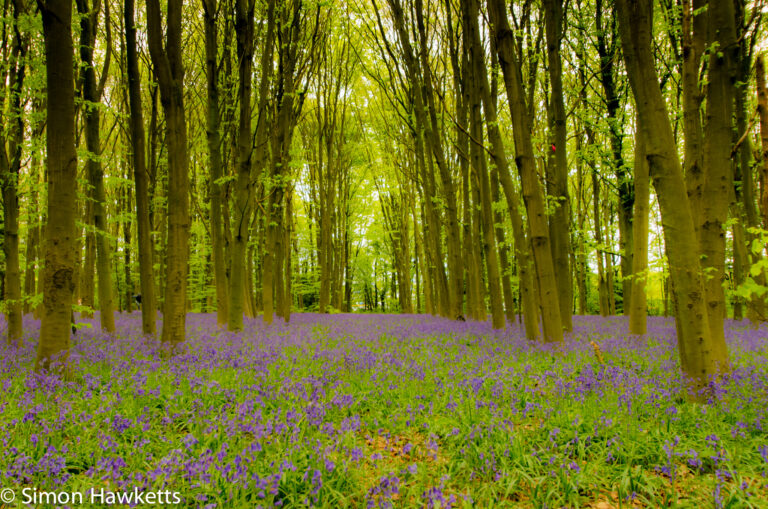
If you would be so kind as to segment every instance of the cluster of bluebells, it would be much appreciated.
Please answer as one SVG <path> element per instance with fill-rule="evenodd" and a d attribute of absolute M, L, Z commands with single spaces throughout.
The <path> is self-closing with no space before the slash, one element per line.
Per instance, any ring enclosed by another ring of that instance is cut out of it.
<path fill-rule="evenodd" d="M 753 506 L 768 501 L 768 446 L 765 423 L 768 400 L 768 347 L 766 330 L 729 322 L 727 336 L 735 370 L 709 386 L 707 404 L 693 404 L 686 399 L 686 381 L 680 373 L 672 320 L 651 317 L 647 337 L 631 337 L 622 318 L 576 317 L 574 332 L 562 346 L 528 342 L 517 322 L 497 332 L 486 322 L 460 322 L 421 315 L 293 315 L 290 323 L 265 326 L 260 319 L 247 320 L 243 332 L 226 332 L 217 327 L 214 315 L 188 315 L 185 350 L 164 358 L 160 344 L 141 335 L 139 313 L 117 315 L 115 337 L 98 332 L 98 318 L 89 320 L 73 340 L 67 378 L 32 372 L 40 323 L 25 317 L 25 340 L 21 348 L 0 345 L 0 486 L 61 490 L 81 486 L 106 486 L 116 490 L 175 490 L 193 507 L 292 506 L 447 507 L 504 499 L 550 506 L 585 505 L 607 491 L 619 491 L 621 498 L 655 505 L 679 483 L 694 480 L 693 496 L 711 505 L 748 499 Z M 597 357 L 590 342 L 597 344 L 602 355 Z"/>

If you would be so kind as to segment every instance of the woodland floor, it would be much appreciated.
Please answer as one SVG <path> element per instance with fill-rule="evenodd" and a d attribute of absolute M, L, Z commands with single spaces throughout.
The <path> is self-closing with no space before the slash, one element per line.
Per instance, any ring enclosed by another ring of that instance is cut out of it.
<path fill-rule="evenodd" d="M 495 333 L 488 323 L 461 323 L 422 315 L 294 314 L 290 323 L 265 328 L 260 319 L 249 320 L 243 333 L 220 332 L 212 315 L 189 315 L 186 352 L 164 361 L 158 354 L 158 345 L 141 338 L 139 313 L 118 316 L 118 334 L 114 339 L 97 332 L 96 320 L 78 332 L 71 351 L 72 367 L 67 381 L 31 373 L 39 322 L 25 320 L 26 342 L 20 351 L 0 345 L 0 488 L 12 488 L 17 501 L 0 507 L 17 507 L 22 491 L 81 492 L 104 489 L 116 492 L 170 490 L 181 494 L 180 507 L 581 507 L 598 509 L 640 507 L 768 507 L 768 329 L 728 322 L 727 335 L 735 370 L 726 380 L 712 386 L 714 398 L 706 405 L 687 403 L 682 394 L 672 319 L 650 318 L 648 337 L 629 337 L 623 318 L 576 317 L 574 334 L 560 350 L 525 341 L 517 324 Z M 602 355 L 598 356 L 589 341 L 596 342 Z"/>

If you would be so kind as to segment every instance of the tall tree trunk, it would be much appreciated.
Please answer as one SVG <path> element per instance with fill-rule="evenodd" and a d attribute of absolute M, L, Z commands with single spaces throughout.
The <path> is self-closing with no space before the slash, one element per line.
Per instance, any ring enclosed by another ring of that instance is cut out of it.
<path fill-rule="evenodd" d="M 536 170 L 531 135 L 531 120 L 528 113 L 522 82 L 522 75 L 518 57 L 516 53 L 514 34 L 508 24 L 506 6 L 502 0 L 488 0 L 488 5 L 492 28 L 509 102 L 514 130 L 513 132 L 517 154 L 515 160 L 522 183 L 522 193 L 526 208 L 533 255 L 540 295 L 544 336 L 545 341 L 563 341 L 563 330 L 560 312 L 559 298 L 550 243 L 544 197 Z"/>
<path fill-rule="evenodd" d="M 219 91 L 218 44 L 218 6 L 216 0 L 203 0 L 202 5 L 204 10 L 207 90 L 207 140 L 210 175 L 210 218 L 214 274 L 214 283 L 216 295 L 217 325 L 222 328 L 227 322 L 229 314 L 228 309 L 229 302 L 225 255 L 225 241 L 222 222 L 222 209 L 224 198 L 224 189 L 221 181 L 223 170 L 221 147 Z"/>
<path fill-rule="evenodd" d="M 602 212 L 600 206 L 601 189 L 599 183 L 599 179 L 596 168 L 592 168 L 592 174 L 593 196 L 593 215 L 596 247 L 595 251 L 597 258 L 598 279 L 599 309 L 600 315 L 604 317 L 610 315 L 610 310 L 608 286 L 605 263 L 606 254 L 603 242 L 601 218 Z"/>
<path fill-rule="evenodd" d="M 75 264 L 75 233 L 77 162 L 75 147 L 74 116 L 74 91 L 72 25 L 72 3 L 68 0 L 46 0 L 38 3 L 42 14 L 46 61 L 47 109 L 47 127 L 46 150 L 48 178 L 47 219 L 45 250 L 45 266 L 43 278 L 43 309 L 35 370 L 58 369 L 52 362 L 66 362 L 68 356 Z"/>
<path fill-rule="evenodd" d="M 152 226 L 150 222 L 150 205 L 148 185 L 149 177 L 147 171 L 145 153 L 145 138 L 141 91 L 141 85 L 136 42 L 136 27 L 134 17 L 134 0 L 125 0 L 124 9 L 127 67 L 129 94 L 133 175 L 136 191 L 137 236 L 142 320 L 142 334 L 154 336 L 156 332 L 156 303 L 153 258 L 153 245 L 151 237 Z"/>
<path fill-rule="evenodd" d="M 425 124 L 425 136 L 431 148 L 440 178 L 446 218 L 446 242 L 448 262 L 448 299 L 450 307 L 448 317 L 455 318 L 462 314 L 462 304 L 461 293 L 463 285 L 463 270 L 461 266 L 461 251 L 456 192 L 454 183 L 441 140 L 441 129 L 438 119 L 434 88 L 428 55 L 428 38 L 423 9 L 423 0 L 415 0 L 416 21 L 419 35 L 419 60 L 422 71 L 424 96 L 426 100 L 427 115 L 428 120 Z"/>
<path fill-rule="evenodd" d="M 21 36 L 21 27 L 15 26 L 12 41 L 11 58 L 7 64 L 9 68 L 7 79 L 6 97 L 9 103 L 8 107 L 9 119 L 3 119 L 0 161 L 0 181 L 2 185 L 4 220 L 3 249 L 5 257 L 5 269 L 3 290 L 3 299 L 6 307 L 7 339 L 9 345 L 21 346 L 22 326 L 22 305 L 21 276 L 19 254 L 19 219 L 18 186 L 23 146 L 24 134 L 23 110 L 21 96 L 26 70 L 26 57 L 28 41 Z M 13 5 L 13 23 L 17 25 L 24 6 L 20 0 L 14 0 Z"/>
<path fill-rule="evenodd" d="M 472 80 L 469 87 L 470 99 L 470 123 L 473 140 L 471 150 L 473 162 L 473 179 L 479 191 L 481 238 L 485 260 L 493 327 L 499 329 L 505 327 L 505 321 L 502 303 L 498 257 L 496 246 L 490 184 L 483 140 L 482 120 L 480 110 L 483 95 L 491 95 L 478 83 L 486 80 Z M 475 76 L 485 75 L 485 67 L 484 54 L 479 43 L 479 32 L 476 19 L 477 6 L 475 0 L 470 0 L 464 4 L 465 18 L 471 20 L 464 29 L 469 31 L 468 37 L 472 44 L 468 49 L 470 66 Z M 482 306 L 485 316 L 485 302 Z M 487 106 L 486 104 L 486 117 L 488 117 Z"/>
<path fill-rule="evenodd" d="M 84 239 L 85 243 L 84 248 L 85 250 L 83 263 L 79 268 L 79 291 L 74 294 L 75 297 L 83 307 L 80 316 L 83 318 L 93 318 L 93 310 L 95 306 L 95 269 L 96 247 L 95 234 L 93 230 L 93 224 L 92 201 L 88 199 L 85 204 L 84 224 L 85 226 Z M 76 240 L 76 261 L 79 262 L 80 258 L 80 249 L 79 242 Z"/>
<path fill-rule="evenodd" d="M 527 339 L 534 340 L 539 336 L 538 315 L 533 290 L 533 280 L 530 268 L 530 257 L 524 223 L 519 209 L 520 203 L 520 198 L 512 179 L 508 164 L 505 146 L 498 125 L 496 103 L 491 94 L 491 88 L 488 82 L 488 75 L 481 49 L 477 16 L 478 4 L 472 1 L 466 20 L 471 25 L 470 34 L 470 41 L 478 57 L 475 62 L 474 74 L 479 86 L 486 117 L 486 125 L 492 148 L 491 152 L 495 165 L 495 169 L 507 199 L 507 204 L 512 224 L 515 254 L 518 262 L 519 282 L 521 292 L 522 310 Z M 507 307 L 512 307 L 510 302 Z"/>
<path fill-rule="evenodd" d="M 724 344 L 717 344 L 718 338 L 711 334 L 704 295 L 703 276 L 697 251 L 690 248 L 697 245 L 691 206 L 688 199 L 670 122 L 658 82 L 651 45 L 652 2 L 648 0 L 618 0 L 619 24 L 628 75 L 638 109 L 639 123 L 645 143 L 650 175 L 656 190 L 664 226 L 665 242 L 677 305 L 678 345 L 683 373 L 693 381 L 695 389 L 703 389 L 711 377 L 729 369 L 729 359 L 722 354 L 727 351 Z"/>
<path fill-rule="evenodd" d="M 93 56 L 98 25 L 99 6 L 90 7 L 87 0 L 75 0 L 80 18 L 80 57 L 82 64 L 81 80 L 83 84 L 81 93 L 84 104 L 84 114 L 87 155 L 86 168 L 89 183 L 96 247 L 96 266 L 98 278 L 98 293 L 101 329 L 108 333 L 115 333 L 112 269 L 110 241 L 107 232 L 106 200 L 103 180 L 104 176 L 101 164 L 100 117 L 99 107 L 104 83 L 97 83 L 93 60 Z M 108 73 L 110 51 L 107 56 L 102 74 Z M 109 35 L 108 3 L 105 2 L 107 22 L 104 24 Z"/>
<path fill-rule="evenodd" d="M 509 259 L 509 249 L 507 245 L 503 216 L 501 210 L 495 210 L 493 217 L 496 240 L 499 250 L 499 259 L 501 275 L 502 292 L 504 299 L 504 303 L 505 315 L 508 322 L 513 323 L 515 320 L 515 305 L 512 290 L 511 279 L 510 275 L 512 270 Z M 493 204 L 501 201 L 498 169 L 495 165 L 491 171 L 491 196 Z"/>
<path fill-rule="evenodd" d="M 36 266 L 38 262 L 39 238 L 39 217 L 36 211 L 28 211 L 27 239 L 26 252 L 25 258 L 26 262 L 24 278 L 24 295 L 27 297 L 24 302 L 23 309 L 23 313 L 28 315 L 32 310 L 30 298 L 35 296 L 36 280 Z M 33 203 L 35 202 L 36 192 L 32 196 Z"/>
<path fill-rule="evenodd" d="M 742 228 L 755 228 L 759 226 L 758 212 L 756 207 L 754 175 L 754 163 L 751 136 L 744 136 L 749 129 L 747 122 L 749 104 L 747 100 L 748 85 L 751 72 L 751 52 L 748 47 L 749 38 L 741 34 L 740 53 L 740 62 L 737 80 L 742 85 L 737 87 L 735 100 L 736 114 L 737 134 L 744 137 L 739 146 L 738 173 L 734 175 L 734 185 L 736 205 L 743 219 Z M 756 322 L 765 319 L 765 305 L 762 298 L 751 298 L 746 301 L 747 316 L 751 321 Z M 744 264 L 747 269 L 746 263 L 755 264 L 759 258 L 759 253 L 754 253 L 745 248 L 748 261 Z M 735 4 L 740 9 L 743 28 L 742 34 L 747 30 L 744 15 L 744 1 L 740 1 Z M 760 271 L 754 278 L 758 285 L 765 285 L 765 271 Z M 757 236 L 753 233 L 746 233 L 746 241 L 750 246 Z"/>
<path fill-rule="evenodd" d="M 604 254 L 606 265 L 605 276 L 606 274 L 606 293 L 608 300 L 608 311 L 609 315 L 616 315 L 616 304 L 614 280 L 615 282 L 614 272 L 613 247 L 610 233 L 613 229 L 612 221 L 613 215 L 613 206 L 604 195 L 603 200 L 604 223 L 606 230 L 606 250 Z"/>
<path fill-rule="evenodd" d="M 166 41 L 164 45 L 159 0 L 147 0 L 147 23 L 149 48 L 159 88 L 166 121 L 166 137 L 168 164 L 168 208 L 166 260 L 166 274 L 163 311 L 162 341 L 175 350 L 185 339 L 185 314 L 189 249 L 189 229 L 190 225 L 188 160 L 186 122 L 184 107 L 183 70 L 181 41 L 182 23 L 182 0 L 167 0 Z"/>
<path fill-rule="evenodd" d="M 707 27 L 706 0 L 683 0 L 682 13 L 682 42 L 683 46 L 682 77 L 684 138 L 684 168 L 685 182 L 690 202 L 691 211 L 694 218 L 702 217 L 703 185 L 703 131 L 700 108 L 703 98 L 699 83 L 700 79 L 701 57 L 704 53 Z M 695 224 L 697 239 L 699 235 L 699 224 Z"/>
<path fill-rule="evenodd" d="M 133 287 L 131 273 L 131 252 L 132 248 L 131 239 L 131 221 L 125 219 L 122 223 L 124 238 L 124 244 L 123 251 L 124 255 L 125 301 L 125 308 L 128 313 L 132 313 L 132 305 Z M 124 210 L 132 210 L 131 188 L 126 185 L 125 192 Z"/>
<path fill-rule="evenodd" d="M 237 179 L 235 185 L 235 198 L 233 222 L 233 242 L 230 248 L 231 261 L 230 266 L 228 320 L 228 328 L 231 332 L 243 329 L 243 313 L 245 262 L 249 233 L 251 212 L 250 207 L 251 158 L 253 150 L 253 143 L 251 131 L 251 113 L 252 67 L 254 48 L 254 0 L 236 0 L 236 19 L 235 26 L 237 41 L 239 122 L 237 133 Z"/>
<path fill-rule="evenodd" d="M 762 164 L 759 169 L 759 176 L 761 193 L 759 199 L 760 209 L 763 229 L 768 229 L 768 88 L 766 88 L 765 66 L 762 54 L 756 61 L 756 75 L 758 99 L 758 109 L 760 121 L 761 154 L 762 158 Z"/>
<path fill-rule="evenodd" d="M 647 306 L 646 287 L 648 264 L 648 240 L 650 181 L 645 146 L 642 136 L 642 131 L 638 128 L 636 132 L 635 143 L 634 183 L 633 240 L 634 251 L 633 256 L 632 284 L 631 299 L 628 306 L 629 312 L 629 329 L 631 334 L 644 335 L 647 331 Z"/>
<path fill-rule="evenodd" d="M 618 198 L 619 242 L 621 259 L 623 307 L 623 313 L 628 316 L 631 300 L 632 284 L 630 276 L 633 272 L 633 210 L 634 198 L 632 179 L 625 166 L 623 155 L 623 124 L 621 100 L 617 89 L 615 67 L 617 60 L 618 38 L 616 31 L 615 9 L 612 9 L 608 28 L 603 25 L 604 8 L 602 0 L 596 0 L 595 15 L 598 54 L 600 58 L 600 79 L 605 96 L 613 164 L 617 182 Z"/>
<path fill-rule="evenodd" d="M 551 88 L 551 104 L 553 136 L 550 151 L 550 160 L 548 165 L 551 175 L 548 179 L 548 194 L 555 199 L 555 206 L 549 222 L 550 243 L 558 292 L 558 299 L 563 328 L 569 332 L 573 329 L 572 318 L 573 294 L 571 277 L 570 256 L 572 250 L 570 244 L 570 198 L 568 190 L 568 171 L 566 139 L 567 135 L 566 115 L 562 79 L 562 66 L 560 54 L 563 34 L 563 0 L 544 0 L 544 7 L 548 66 Z"/>
<path fill-rule="evenodd" d="M 733 191 L 732 158 L 731 154 L 735 67 L 738 55 L 733 0 L 710 3 L 708 14 L 710 18 L 708 44 L 717 46 L 719 50 L 711 52 L 709 60 L 709 82 L 707 88 L 707 101 L 704 146 L 704 195 L 700 231 L 702 269 L 706 275 L 704 279 L 710 330 L 714 347 L 723 350 L 715 354 L 720 358 L 728 358 L 725 342 L 724 320 L 726 316 L 726 305 L 723 284 L 725 280 L 725 233 L 724 226 L 728 219 L 728 212 Z"/>

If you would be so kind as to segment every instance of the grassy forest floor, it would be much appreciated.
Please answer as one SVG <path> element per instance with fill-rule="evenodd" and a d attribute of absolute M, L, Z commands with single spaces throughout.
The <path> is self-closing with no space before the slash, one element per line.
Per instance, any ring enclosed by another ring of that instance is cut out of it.
<path fill-rule="evenodd" d="M 163 361 L 156 345 L 140 337 L 140 314 L 119 315 L 116 339 L 99 333 L 96 320 L 76 334 L 71 352 L 72 370 L 67 380 L 33 375 L 32 371 L 39 322 L 25 321 L 25 343 L 21 351 L 0 345 L 0 488 L 12 488 L 17 499 L 4 507 L 17 507 L 23 492 L 86 492 L 85 507 L 90 489 L 116 492 L 169 490 L 181 494 L 180 507 L 592 507 L 768 507 L 768 328 L 753 329 L 729 321 L 727 334 L 735 370 L 726 380 L 712 386 L 713 398 L 707 406 L 684 400 L 672 319 L 650 318 L 648 337 L 628 337 L 624 318 L 576 317 L 575 333 L 561 349 L 525 341 L 517 324 L 495 333 L 488 323 L 462 323 L 421 315 L 293 315 L 290 325 L 278 324 L 267 330 L 259 319 L 248 321 L 242 334 L 219 331 L 213 315 L 189 315 L 186 353 Z"/>

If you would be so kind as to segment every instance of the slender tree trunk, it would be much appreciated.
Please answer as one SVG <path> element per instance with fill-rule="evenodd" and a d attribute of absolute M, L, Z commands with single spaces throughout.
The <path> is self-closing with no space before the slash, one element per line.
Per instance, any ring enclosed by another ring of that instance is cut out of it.
<path fill-rule="evenodd" d="M 421 253 L 419 257 L 424 291 L 424 297 L 425 313 L 432 315 L 436 315 L 433 286 L 433 279 L 430 275 L 429 262 L 429 256 L 427 244 L 427 240 L 428 235 L 423 202 L 423 195 L 420 208 L 421 228 L 418 227 L 417 218 L 417 212 L 415 206 L 413 211 L 414 221 L 414 230 L 417 234 L 418 239 L 417 252 Z"/>
<path fill-rule="evenodd" d="M 101 153 L 99 104 L 101 100 L 103 85 L 97 83 L 93 59 L 93 55 L 98 24 L 98 8 L 90 6 L 86 0 L 77 0 L 76 4 L 80 17 L 80 56 L 82 64 L 82 96 L 84 103 L 84 114 L 87 155 L 86 168 L 90 188 L 91 206 L 95 234 L 96 254 L 96 266 L 98 278 L 98 293 L 101 329 L 108 333 L 115 333 L 112 269 L 110 241 L 107 233 L 106 200 L 103 180 L 104 176 L 100 160 Z M 103 73 L 108 72 L 109 57 L 107 57 Z M 109 22 L 107 18 L 106 28 L 108 32 Z"/>
<path fill-rule="evenodd" d="M 510 265 L 509 254 L 504 227 L 504 220 L 501 211 L 496 210 L 493 217 L 496 239 L 499 250 L 499 258 L 501 274 L 502 293 L 504 298 L 504 306 L 506 319 L 510 323 L 515 322 L 515 308 L 510 275 L 512 269 Z M 498 167 L 494 167 L 491 171 L 491 183 L 492 203 L 498 203 L 501 201 L 498 171 Z"/>
<path fill-rule="evenodd" d="M 742 228 L 755 228 L 759 226 L 758 212 L 756 207 L 754 175 L 755 162 L 753 156 L 751 136 L 745 136 L 738 148 L 739 154 L 738 174 L 734 176 L 734 185 L 736 202 L 744 221 Z M 736 110 L 737 135 L 742 136 L 751 128 L 747 125 L 748 105 L 747 96 L 749 79 L 751 72 L 751 52 L 748 48 L 748 38 L 742 36 L 742 41 L 740 45 L 740 59 L 739 74 L 737 81 L 743 85 L 736 88 L 735 106 Z M 765 319 L 765 305 L 762 298 L 751 298 L 746 301 L 747 317 L 754 323 Z M 749 265 L 756 263 L 760 257 L 760 253 L 754 253 L 749 249 L 745 249 Z M 758 285 L 765 286 L 765 271 L 760 271 L 754 278 Z M 746 241 L 750 246 L 757 236 L 755 233 L 746 233 Z M 743 7 L 743 3 L 737 1 L 736 5 Z"/>
<path fill-rule="evenodd" d="M 683 0 L 682 25 L 682 42 L 683 46 L 682 79 L 684 139 L 684 166 L 685 182 L 690 202 L 691 211 L 694 218 L 702 217 L 703 185 L 703 130 L 700 109 L 703 98 L 699 84 L 700 79 L 701 57 L 704 52 L 707 26 L 707 16 L 705 12 L 706 0 Z M 699 235 L 699 225 L 695 224 L 697 239 Z"/>
<path fill-rule="evenodd" d="M 603 243 L 602 231 L 600 202 L 601 192 L 599 182 L 599 178 L 597 174 L 597 170 L 593 167 L 592 172 L 593 198 L 593 216 L 595 232 L 595 241 L 597 245 L 595 251 L 597 258 L 598 280 L 599 306 L 600 315 L 604 317 L 610 315 L 610 309 L 608 293 L 608 287 L 605 263 L 605 247 Z"/>
<path fill-rule="evenodd" d="M 568 190 L 568 171 L 566 138 L 567 134 L 566 116 L 562 78 L 562 66 L 560 54 L 563 34 L 563 0 L 544 0 L 544 7 L 548 65 L 551 88 L 551 104 L 553 133 L 548 168 L 552 168 L 548 194 L 557 201 L 549 222 L 550 243 L 557 285 L 561 319 L 564 330 L 569 332 L 573 329 L 572 320 L 573 293 L 572 288 L 570 260 L 571 249 L 570 242 L 570 198 Z"/>
<path fill-rule="evenodd" d="M 185 321 L 190 218 L 189 209 L 189 182 L 186 121 L 184 107 L 182 50 L 181 46 L 182 18 L 182 0 L 168 0 L 165 44 L 164 44 L 159 0 L 147 0 L 147 23 L 149 48 L 159 88 L 166 121 L 166 138 L 168 162 L 168 207 L 165 290 L 164 295 L 162 341 L 174 350 L 185 340 Z"/>
<path fill-rule="evenodd" d="M 0 181 L 2 185 L 4 219 L 3 248 L 5 259 L 5 267 L 3 291 L 3 299 L 6 307 L 7 339 L 9 345 L 21 346 L 22 326 L 22 305 L 21 276 L 19 254 L 19 219 L 18 186 L 23 146 L 24 132 L 23 109 L 21 99 L 26 67 L 27 41 L 21 39 L 20 28 L 16 26 L 14 32 L 7 80 L 8 112 L 10 118 L 4 119 L 0 116 L 4 123 L 0 159 Z M 23 8 L 21 1 L 17 0 L 13 4 L 13 23 L 17 24 Z"/>
<path fill-rule="evenodd" d="M 95 236 L 92 221 L 93 217 L 91 200 L 87 200 L 85 204 L 84 224 L 85 228 L 84 237 L 84 247 L 85 251 L 83 263 L 79 268 L 79 276 L 80 282 L 79 291 L 74 294 L 75 298 L 79 297 L 79 303 L 83 306 L 83 310 L 80 315 L 83 318 L 93 318 L 93 310 L 95 306 L 95 263 L 96 253 Z M 80 248 L 77 244 L 76 251 L 76 262 L 80 261 Z"/>
<path fill-rule="evenodd" d="M 633 216 L 634 220 L 633 237 L 634 252 L 633 257 L 632 285 L 631 298 L 629 306 L 629 329 L 631 334 L 644 335 L 647 331 L 647 308 L 646 285 L 648 265 L 648 236 L 649 214 L 650 182 L 645 146 L 642 136 L 642 131 L 638 128 L 636 133 L 635 142 L 634 187 L 634 207 Z"/>
<path fill-rule="evenodd" d="M 233 242 L 230 248 L 231 261 L 230 266 L 228 320 L 228 329 L 232 331 L 242 330 L 243 326 L 243 318 L 245 262 L 249 233 L 251 212 L 250 207 L 251 158 L 253 150 L 253 143 L 251 131 L 251 113 L 252 65 L 254 49 L 254 0 L 236 0 L 236 21 L 235 26 L 237 39 L 238 85 L 239 120 L 237 134 L 237 178 L 235 186 L 235 198 L 233 222 Z"/>
<path fill-rule="evenodd" d="M 72 3 L 68 0 L 49 0 L 38 2 L 42 15 L 46 60 L 47 110 L 47 125 L 46 150 L 48 178 L 47 220 L 45 250 L 45 266 L 43 278 L 43 309 L 35 370 L 61 369 L 55 362 L 66 363 L 68 355 L 75 267 L 75 234 L 77 158 L 75 151 L 74 112 L 74 91 L 72 25 Z"/>
<path fill-rule="evenodd" d="M 758 109 L 760 121 L 761 152 L 762 160 L 762 164 L 759 169 L 759 176 L 761 193 L 759 199 L 760 209 L 763 229 L 768 229 L 768 88 L 766 88 L 766 84 L 764 60 L 761 54 L 756 61 L 756 73 L 758 100 Z"/>
<path fill-rule="evenodd" d="M 514 34 L 508 24 L 506 7 L 503 0 L 488 0 L 489 13 L 492 25 L 492 33 L 495 40 L 508 97 L 514 130 L 515 147 L 517 152 L 515 160 L 522 183 L 523 198 L 526 206 L 533 255 L 540 295 L 544 336 L 545 341 L 562 341 L 564 336 L 560 311 L 559 298 L 550 243 L 544 197 L 536 170 L 531 137 L 531 121 L 529 117 L 522 82 L 521 70 L 516 52 Z"/>
<path fill-rule="evenodd" d="M 604 254 L 606 265 L 605 276 L 606 274 L 606 293 L 608 300 L 608 309 L 609 315 L 616 315 L 616 310 L 615 289 L 614 282 L 615 280 L 614 275 L 613 244 L 606 244 L 606 251 Z M 606 230 L 606 243 L 612 241 L 610 233 L 613 229 L 612 221 L 613 215 L 613 208 L 611 204 L 604 195 L 603 200 L 604 223 Z"/>
<path fill-rule="evenodd" d="M 737 287 L 743 284 L 745 279 L 745 269 L 748 268 L 748 258 L 744 230 L 738 205 L 734 202 L 731 207 L 734 216 L 738 218 L 732 225 L 733 247 L 733 278 L 732 283 L 733 287 Z M 744 320 L 744 300 L 738 296 L 734 296 L 732 300 L 733 312 L 733 318 L 736 320 Z"/>
<path fill-rule="evenodd" d="M 630 276 L 633 272 L 633 210 L 634 198 L 632 178 L 625 167 L 623 155 L 623 122 L 621 100 L 617 89 L 615 67 L 617 61 L 618 37 L 616 30 L 615 9 L 611 10 L 609 26 L 605 27 L 603 21 L 604 8 L 602 0 L 596 0 L 595 15 L 598 54 L 600 58 L 600 79 L 605 96 L 611 145 L 612 161 L 617 182 L 618 198 L 619 242 L 621 257 L 623 308 L 623 314 L 628 315 L 630 306 L 632 285 Z"/>
<path fill-rule="evenodd" d="M 217 323 L 220 328 L 227 324 L 229 303 L 228 290 L 229 284 L 226 271 L 225 250 L 225 242 L 222 221 L 222 209 L 224 198 L 224 190 L 221 180 L 223 176 L 223 169 L 221 149 L 218 56 L 218 6 L 216 0 L 203 0 L 205 28 L 207 94 L 207 139 L 210 175 L 210 218 L 214 274 L 214 283 L 216 295 Z"/>
<path fill-rule="evenodd" d="M 35 296 L 36 280 L 36 265 L 38 260 L 39 238 L 39 231 L 38 227 L 39 219 L 37 212 L 28 211 L 28 215 L 29 219 L 27 231 L 27 241 L 25 258 L 26 262 L 24 278 L 24 294 L 27 298 L 24 303 L 23 308 L 23 313 L 28 315 L 32 310 L 32 306 L 29 298 Z M 32 199 L 35 203 L 37 193 L 32 193 Z"/>
<path fill-rule="evenodd" d="M 534 299 L 533 286 L 533 280 L 530 268 L 530 257 L 524 223 L 519 210 L 520 200 L 518 192 L 513 183 L 508 164 L 505 146 L 498 125 L 496 101 L 492 98 L 484 60 L 482 56 L 477 18 L 477 4 L 473 2 L 466 18 L 471 25 L 471 42 L 478 57 L 475 64 L 475 72 L 486 116 L 486 124 L 492 148 L 491 152 L 495 165 L 496 173 L 504 190 L 507 200 L 508 209 L 512 224 L 516 256 L 518 262 L 519 282 L 521 293 L 523 316 L 527 338 L 531 340 L 536 339 L 539 335 L 537 306 Z M 512 309 L 511 296 L 508 302 L 508 315 Z"/>
<path fill-rule="evenodd" d="M 134 18 L 134 0 L 125 0 L 124 9 L 127 67 L 129 94 L 133 174 L 136 190 L 137 235 L 142 321 L 142 334 L 154 336 L 156 332 L 156 304 L 153 259 L 153 244 L 151 238 L 150 208 L 148 184 L 149 177 L 147 173 L 145 154 L 145 140 L 140 77 L 136 41 L 136 28 Z"/>
<path fill-rule="evenodd" d="M 133 288 L 131 272 L 131 252 L 132 248 L 131 239 L 131 221 L 123 221 L 124 245 L 123 249 L 124 257 L 125 297 L 125 308 L 128 313 L 132 313 L 132 302 Z M 131 188 L 126 185 L 125 194 L 125 205 L 124 210 L 132 210 Z"/>
<path fill-rule="evenodd" d="M 756 72 L 758 108 L 760 126 L 761 152 L 761 156 L 762 163 L 759 168 L 760 195 L 758 199 L 762 226 L 763 229 L 768 229 L 768 88 L 766 88 L 764 58 L 761 54 L 756 60 Z M 761 307 L 764 307 L 765 301 L 765 297 L 758 297 Z M 765 321 L 767 317 L 761 315 L 761 321 Z"/>

